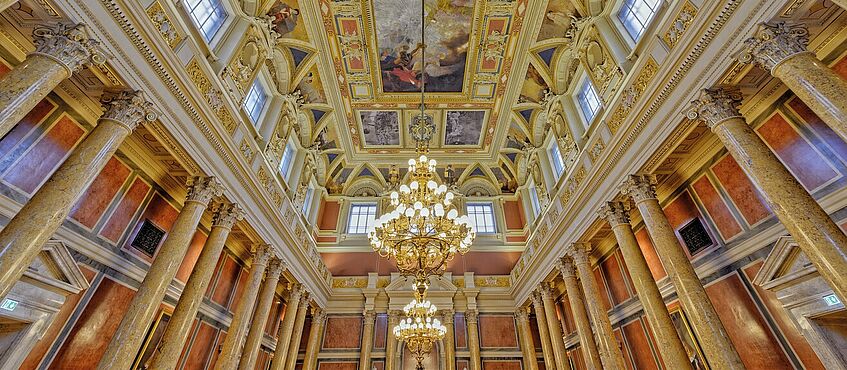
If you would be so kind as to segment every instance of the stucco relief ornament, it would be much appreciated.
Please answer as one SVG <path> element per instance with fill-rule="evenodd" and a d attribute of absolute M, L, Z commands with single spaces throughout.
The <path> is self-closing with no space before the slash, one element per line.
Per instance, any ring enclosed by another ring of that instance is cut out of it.
<path fill-rule="evenodd" d="M 43 55 L 60 63 L 72 74 L 87 64 L 99 65 L 105 63 L 107 55 L 99 42 L 91 38 L 85 25 L 80 23 L 58 23 L 52 26 L 37 26 L 33 31 L 33 40 L 36 49 L 33 54 Z"/>
<path fill-rule="evenodd" d="M 146 122 L 151 122 L 157 119 L 158 113 L 155 109 L 153 104 L 145 99 L 143 92 L 136 90 L 124 90 L 115 92 L 105 92 L 101 100 L 106 109 L 100 119 L 108 119 L 122 124 L 127 130 L 132 131 L 139 123 Z"/>
<path fill-rule="evenodd" d="M 692 120 L 698 119 L 704 121 L 710 128 L 714 129 L 721 123 L 728 119 L 742 117 L 739 110 L 742 100 L 742 96 L 739 90 L 728 88 L 718 88 L 714 89 L 703 89 L 697 99 L 691 102 L 691 109 L 686 113 L 686 117 Z"/>
<path fill-rule="evenodd" d="M 754 36 L 744 41 L 745 47 L 739 52 L 739 61 L 746 63 L 757 63 L 771 72 L 778 65 L 793 55 L 806 52 L 809 40 L 809 32 L 806 26 L 802 24 L 788 24 L 783 22 L 775 23 L 761 23 Z"/>

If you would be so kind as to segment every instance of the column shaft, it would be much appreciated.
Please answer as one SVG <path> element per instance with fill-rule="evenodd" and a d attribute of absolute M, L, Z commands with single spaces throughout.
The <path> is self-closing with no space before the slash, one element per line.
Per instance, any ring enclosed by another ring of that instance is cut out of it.
<path fill-rule="evenodd" d="M 98 365 L 99 370 L 130 368 L 143 342 L 146 332 L 160 306 L 168 287 L 174 278 L 180 264 L 184 258 L 191 240 L 196 232 L 199 222 L 211 198 L 221 195 L 222 189 L 214 177 L 195 177 L 189 187 L 189 194 L 185 203 L 166 238 L 157 252 L 154 259 L 131 302 L 119 326 Z"/>
<path fill-rule="evenodd" d="M 7 133 L 61 82 L 69 77 L 86 63 L 92 62 L 100 64 L 105 61 L 98 42 L 89 38 L 86 28 L 81 24 L 59 23 L 48 27 L 38 26 L 33 31 L 33 37 L 36 48 L 24 61 L 0 78 L 0 138 Z M 6 8 L 16 1 L 0 0 L 0 11 Z"/>
<path fill-rule="evenodd" d="M 306 317 L 307 311 L 309 307 L 308 300 L 308 294 L 304 294 L 299 306 L 293 332 L 292 339 L 289 345 L 289 350 L 286 359 L 286 363 L 285 370 L 294 370 L 298 355 Z"/>
<path fill-rule="evenodd" d="M 154 369 L 173 370 L 176 366 L 203 298 L 215 269 L 216 264 L 224 247 L 229 234 L 234 224 L 243 217 L 243 211 L 235 204 L 223 204 L 218 206 L 215 212 L 212 229 L 210 233 L 180 296 L 179 300 L 167 325 L 158 349 L 151 362 L 150 368 Z"/>
<path fill-rule="evenodd" d="M 542 302 L 544 309 L 546 321 L 548 325 L 548 329 L 551 340 L 553 355 L 555 360 L 556 366 L 559 370 L 566 370 L 567 358 L 564 345 L 563 334 L 560 321 L 557 314 L 552 289 L 546 283 L 542 283 L 538 290 L 542 298 Z"/>
<path fill-rule="evenodd" d="M 575 244 L 572 248 L 570 252 L 579 275 L 583 290 L 586 297 L 589 310 L 596 334 L 596 340 L 602 362 L 605 368 L 616 369 L 625 369 L 625 364 L 618 341 L 614 335 L 607 312 L 603 306 L 599 290 L 589 262 L 589 253 L 590 247 L 582 244 Z"/>
<path fill-rule="evenodd" d="M 149 112 L 150 105 L 141 98 L 140 92 L 124 92 L 117 96 L 112 102 L 107 104 L 107 110 L 96 126 L 78 146 L 71 151 L 70 155 L 0 232 L 0 298 L 4 297 L 20 278 L 41 250 L 43 246 L 61 225 L 68 215 L 71 208 L 85 190 L 94 180 L 123 141 L 144 117 L 131 115 L 137 112 Z"/>
<path fill-rule="evenodd" d="M 259 294 L 255 309 L 239 364 L 239 370 L 253 370 L 255 366 L 268 318 L 280 276 L 285 267 L 281 260 L 272 257 L 268 267 L 264 283 Z"/>
<path fill-rule="evenodd" d="M 550 334 L 543 303 L 540 296 L 536 293 L 532 293 L 530 296 L 533 306 L 539 331 L 544 362 L 545 369 L 554 370 L 557 368 L 553 351 Z"/>
<path fill-rule="evenodd" d="M 680 304 L 688 317 L 704 351 L 710 366 L 717 369 L 745 369 L 699 279 L 693 267 L 679 242 L 658 201 L 655 197 L 654 183 L 645 176 L 631 176 L 625 185 L 627 192 L 631 194 L 640 212 L 658 255 L 676 290 Z"/>
<path fill-rule="evenodd" d="M 608 202 L 600 211 L 601 215 L 608 221 L 611 226 L 624 259 L 639 300 L 652 329 L 664 361 L 667 366 L 674 369 L 690 369 L 690 364 L 688 355 L 677 333 L 661 294 L 638 244 L 629 222 L 629 208 L 626 204 L 619 202 Z"/>
<path fill-rule="evenodd" d="M 366 370 L 370 370 L 370 360 L 374 335 L 375 311 L 369 310 L 363 313 L 363 326 L 361 342 L 361 347 L 359 363 L 359 369 Z"/>
<path fill-rule="evenodd" d="M 290 343 L 298 309 L 301 297 L 304 292 L 302 285 L 296 283 L 291 289 L 289 296 L 286 302 L 286 307 L 284 317 L 277 334 L 277 342 L 270 369 L 273 370 L 284 370 L 285 362 L 288 351 L 288 347 Z"/>
<path fill-rule="evenodd" d="M 443 319 L 442 321 L 446 328 L 447 332 L 443 340 L 446 362 L 445 370 L 455 370 L 456 366 L 455 340 L 454 311 L 452 310 L 445 310 L 443 314 Z M 389 329 L 393 331 L 393 328 Z"/>
<path fill-rule="evenodd" d="M 389 315 L 386 345 L 386 349 L 385 370 L 395 370 L 395 360 L 398 346 L 397 339 L 393 333 L 393 328 L 398 325 L 402 311 L 389 311 Z"/>
<path fill-rule="evenodd" d="M 580 340 L 580 347 L 588 369 L 600 370 L 603 368 L 600 356 L 586 309 L 582 292 L 578 285 L 572 261 L 569 259 L 563 259 L 559 267 L 566 288 L 568 301 L 576 328 L 578 336 Z"/>
<path fill-rule="evenodd" d="M 302 369 L 305 370 L 317 370 L 317 357 L 320 350 L 323 329 L 326 319 L 326 314 L 324 310 L 318 308 L 313 311 L 313 315 L 308 343 L 307 342 L 306 352 Z M 369 368 L 359 368 L 365 370 L 369 370 Z"/>
<path fill-rule="evenodd" d="M 468 341 L 471 370 L 482 370 L 481 363 L 479 338 L 478 319 L 478 311 L 474 310 L 468 310 L 466 313 L 466 320 L 468 328 Z"/>
<path fill-rule="evenodd" d="M 515 315 L 518 326 L 519 339 L 523 360 L 523 366 L 524 370 L 538 370 L 538 365 L 535 353 L 535 347 L 533 342 L 531 330 L 529 322 L 529 315 L 526 307 L 520 307 Z"/>
<path fill-rule="evenodd" d="M 215 370 L 229 370 L 236 369 L 241 354 L 242 348 L 247 330 L 255 305 L 257 296 L 263 276 L 267 266 L 268 261 L 272 253 L 269 245 L 260 245 L 254 253 L 252 264 L 246 285 L 242 294 L 238 300 L 233 314 L 233 318 L 216 364 Z"/>

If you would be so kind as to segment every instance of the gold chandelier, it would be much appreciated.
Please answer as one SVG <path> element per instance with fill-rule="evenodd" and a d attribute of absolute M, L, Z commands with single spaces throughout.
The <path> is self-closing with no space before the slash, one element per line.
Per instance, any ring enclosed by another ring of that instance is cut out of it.
<path fill-rule="evenodd" d="M 445 336 L 447 329 L 438 319 L 433 317 L 437 310 L 436 306 L 423 299 L 422 295 L 416 294 L 416 298 L 403 308 L 407 317 L 394 327 L 393 332 L 395 336 L 399 340 L 404 342 L 417 361 L 416 369 L 422 370 L 424 356 L 430 352 L 435 342 L 441 340 Z"/>

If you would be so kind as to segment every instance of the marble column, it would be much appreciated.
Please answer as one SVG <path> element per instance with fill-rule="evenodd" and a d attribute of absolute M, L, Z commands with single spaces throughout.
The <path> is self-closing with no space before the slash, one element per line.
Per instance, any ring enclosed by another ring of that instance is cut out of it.
<path fill-rule="evenodd" d="M 529 320 L 529 315 L 528 308 L 524 307 L 519 307 L 515 314 L 518 327 L 519 339 L 523 360 L 523 370 L 538 370 L 538 365 L 535 353 L 535 347 L 533 341 Z"/>
<path fill-rule="evenodd" d="M 363 314 L 363 326 L 361 342 L 359 365 L 359 369 L 370 370 L 370 361 L 373 342 L 375 318 L 376 314 L 373 310 L 366 310 Z"/>
<path fill-rule="evenodd" d="M 557 267 L 561 274 L 566 288 L 568 301 L 571 310 L 571 314 L 575 324 L 577 333 L 580 340 L 580 346 L 586 365 L 589 370 L 600 370 L 603 368 L 599 352 L 594 337 L 584 301 L 582 291 L 579 287 L 573 262 L 570 258 L 560 258 L 557 262 Z"/>
<path fill-rule="evenodd" d="M 239 370 L 253 370 L 256 364 L 256 360 L 260 349 L 266 326 L 276 291 L 281 275 L 286 267 L 284 261 L 276 257 L 272 257 L 268 265 L 265 279 L 260 291 L 256 305 L 239 364 Z"/>
<path fill-rule="evenodd" d="M 545 369 L 554 370 L 557 368 L 553 351 L 553 346 L 551 340 L 549 329 L 543 304 L 541 297 L 537 292 L 532 292 L 530 296 L 536 317 L 540 337 Z"/>
<path fill-rule="evenodd" d="M 243 291 L 237 302 L 230 325 L 219 356 L 215 366 L 215 370 L 231 370 L 237 368 L 246 334 L 255 307 L 256 299 L 264 273 L 270 258 L 273 254 L 272 246 L 259 244 L 253 254 L 248 278 Z"/>
<path fill-rule="evenodd" d="M 79 70 L 86 64 L 101 64 L 105 62 L 105 53 L 99 42 L 91 38 L 85 25 L 62 22 L 45 26 L 37 26 L 33 31 L 33 41 L 35 45 L 35 51 L 29 54 L 24 61 L 0 78 L 0 137 L 5 135 L 61 82 Z M 1 0 L 0 7 L 8 6 L 8 0 Z"/>
<path fill-rule="evenodd" d="M 98 369 L 121 369 L 131 367 L 144 340 L 147 329 L 159 309 L 168 287 L 174 278 L 179 266 L 183 260 L 203 214 L 212 198 L 222 195 L 223 188 L 215 177 L 203 177 L 195 176 L 189 180 L 187 197 L 182 209 L 177 216 L 165 240 L 159 248 L 141 283 L 98 365 Z"/>
<path fill-rule="evenodd" d="M 583 243 L 577 243 L 572 246 L 568 252 L 573 261 L 580 279 L 596 335 L 596 342 L 604 368 L 615 369 L 625 369 L 625 362 L 619 344 L 615 336 L 606 310 L 602 303 L 602 299 L 590 263 L 590 254 L 591 246 Z"/>
<path fill-rule="evenodd" d="M 289 345 L 289 350 L 286 356 L 285 370 L 294 370 L 298 355 L 306 317 L 309 306 L 309 295 L 306 291 L 301 297 L 301 299 L 297 313 L 291 341 Z"/>
<path fill-rule="evenodd" d="M 19 1 L 20 0 L 0 0 L 0 11 L 2 11 L 8 8 Z"/>
<path fill-rule="evenodd" d="M 284 368 L 289 345 L 291 340 L 292 334 L 296 319 L 296 315 L 299 307 L 300 299 L 305 292 L 304 288 L 299 282 L 292 285 L 286 302 L 286 306 L 282 324 L 280 326 L 277 335 L 277 341 L 272 363 L 270 369 L 273 370 L 283 370 Z"/>
<path fill-rule="evenodd" d="M 454 320 L 455 310 L 444 310 L 442 313 L 442 322 L 446 328 L 447 332 L 443 340 L 446 362 L 446 366 L 444 368 L 448 370 L 454 370 L 456 366 L 455 339 L 455 333 Z"/>
<path fill-rule="evenodd" d="M 470 361 L 470 370 L 482 370 L 480 352 L 480 343 L 478 323 L 478 318 L 479 314 L 477 310 L 473 309 L 474 310 L 467 310 L 465 314 L 468 332 L 468 342 Z"/>
<path fill-rule="evenodd" d="M 599 211 L 600 216 L 608 222 L 614 233 L 620 250 L 625 262 L 638 297 L 655 337 L 665 365 L 673 369 L 690 369 L 690 363 L 688 355 L 679 337 L 669 314 L 667 307 L 638 244 L 630 224 L 629 213 L 629 204 L 622 202 L 607 202 Z"/>
<path fill-rule="evenodd" d="M 630 195 L 638 208 L 659 257 L 677 293 L 679 301 L 688 318 L 695 333 L 696 333 L 710 366 L 716 369 L 744 369 L 743 363 L 730 340 L 701 282 L 675 234 L 656 197 L 655 190 L 655 179 L 649 175 L 631 175 L 623 184 L 623 193 Z"/>
<path fill-rule="evenodd" d="M 120 92 L 105 103 L 106 111 L 99 120 L 97 125 L 76 148 L 71 151 L 69 156 L 0 232 L 0 299 L 7 294 L 40 252 L 42 247 L 62 224 L 67 217 L 73 205 L 97 176 L 123 141 L 140 122 L 155 119 L 151 103 L 146 102 L 139 91 Z"/>
<path fill-rule="evenodd" d="M 193 323 L 216 266 L 232 228 L 236 222 L 243 218 L 244 212 L 237 204 L 227 203 L 221 203 L 215 208 L 211 231 L 209 235 L 181 294 L 179 300 L 167 325 L 161 341 L 149 368 L 156 369 L 172 370 L 176 367 Z"/>
<path fill-rule="evenodd" d="M 310 333 L 306 349 L 302 370 L 317 370 L 317 357 L 320 350 L 323 330 L 327 317 L 325 310 L 317 307 L 312 309 L 312 319 Z M 365 370 L 369 370 L 371 368 L 364 368 Z"/>
<path fill-rule="evenodd" d="M 398 310 L 390 310 L 389 313 L 386 347 L 385 370 L 395 370 L 395 362 L 398 346 L 398 342 L 393 333 L 393 328 L 399 324 L 400 318 L 403 312 Z"/>
<path fill-rule="evenodd" d="M 774 213 L 792 236 L 823 278 L 843 302 L 847 301 L 847 237 L 827 213 L 786 168 L 746 122 L 737 108 L 741 103 L 741 95 L 737 90 L 721 89 L 705 89 L 693 104 L 694 108 L 689 114 L 706 122 L 716 134 L 750 179 L 758 188 Z"/>
<path fill-rule="evenodd" d="M 787 24 L 779 21 L 778 23 L 761 23 L 754 36 L 746 40 L 744 49 L 740 52 L 740 60 L 746 62 L 754 62 L 770 72 L 774 76 L 778 78 L 827 124 L 845 140 L 847 140 L 847 92 L 847 81 L 818 59 L 813 52 L 807 51 L 809 31 L 804 24 Z"/>
<path fill-rule="evenodd" d="M 563 337 L 561 322 L 558 317 L 552 289 L 548 283 L 541 283 L 537 290 L 541 297 L 550 338 L 551 338 L 552 350 L 557 370 L 566 370 L 566 365 L 568 362 Z"/>

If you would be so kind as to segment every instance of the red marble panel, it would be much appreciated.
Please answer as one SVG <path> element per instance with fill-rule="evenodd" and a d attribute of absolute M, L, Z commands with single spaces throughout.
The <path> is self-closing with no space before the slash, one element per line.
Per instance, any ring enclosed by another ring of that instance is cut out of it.
<path fill-rule="evenodd" d="M 284 310 L 285 305 L 280 298 L 275 296 L 268 316 L 269 318 L 266 323 L 264 331 L 267 334 L 275 338 L 277 332 L 278 326 L 284 314 L 283 310 Z"/>
<path fill-rule="evenodd" d="M 228 253 L 224 253 L 221 258 L 218 276 L 214 287 L 210 286 L 211 292 L 210 299 L 214 302 L 226 307 L 234 287 L 238 279 L 241 268 L 238 264 Z"/>
<path fill-rule="evenodd" d="M 269 356 L 267 352 L 263 350 L 260 350 L 257 356 L 257 358 L 254 369 L 257 370 L 265 370 L 267 367 L 267 363 Z"/>
<path fill-rule="evenodd" d="M 727 155 L 716 163 L 711 167 L 714 174 L 738 209 L 747 222 L 752 225 L 770 216 L 771 213 L 760 193 L 744 173 L 737 163 L 731 156 Z"/>
<path fill-rule="evenodd" d="M 571 333 L 575 331 L 575 324 L 573 320 L 573 316 L 568 299 L 567 295 L 563 295 L 557 303 L 560 316 L 560 320 L 561 320 L 563 324 L 563 328 L 566 335 Z"/>
<path fill-rule="evenodd" d="M 209 366 L 205 369 L 214 369 L 219 355 L 219 351 L 222 347 L 226 337 L 227 333 L 225 330 L 221 330 L 219 333 L 209 360 Z"/>
<path fill-rule="evenodd" d="M 375 320 L 374 332 L 373 349 L 384 349 L 386 344 L 388 325 L 388 316 L 385 314 L 377 314 Z"/>
<path fill-rule="evenodd" d="M 392 272 L 396 272 L 397 270 L 393 262 L 388 261 L 373 252 L 344 252 L 342 253 L 321 253 L 322 259 L 333 276 L 364 276 L 371 272 L 377 272 L 380 276 L 388 275 Z"/>
<path fill-rule="evenodd" d="M 58 106 L 48 99 L 43 99 L 14 127 L 0 140 L 0 159 L 9 154 L 15 147 Z"/>
<path fill-rule="evenodd" d="M 317 222 L 319 230 L 336 230 L 338 223 L 338 219 L 340 210 L 340 206 L 339 202 L 335 201 L 326 201 L 322 200 L 320 210 L 319 216 Z"/>
<path fill-rule="evenodd" d="M 69 216 L 78 221 L 84 226 L 91 230 L 112 202 L 115 196 L 131 173 L 131 169 L 121 162 L 116 157 L 112 157 L 107 163 L 105 167 L 86 190 L 71 210 Z"/>
<path fill-rule="evenodd" d="M 50 325 L 35 345 L 34 345 L 25 359 L 21 364 L 19 370 L 25 370 L 36 369 L 66 324 L 70 316 L 76 309 L 85 291 L 79 293 L 68 295 L 59 311 L 54 317 Z M 97 272 L 84 265 L 80 265 L 80 269 L 84 277 L 89 281 L 93 280 Z"/>
<path fill-rule="evenodd" d="M 844 163 L 847 164 L 847 143 L 825 123 L 803 102 L 797 98 L 793 98 L 788 102 L 788 106 L 795 111 L 800 118 L 817 134 L 822 138 L 823 143 L 827 144 Z M 815 145 L 822 144 L 816 142 Z"/>
<path fill-rule="evenodd" d="M 234 310 L 239 299 L 241 298 L 249 277 L 250 270 L 241 265 L 241 272 L 239 276 L 233 291 L 228 307 L 230 311 Z"/>
<path fill-rule="evenodd" d="M 530 331 L 531 331 L 534 348 L 538 351 L 541 350 L 541 339 L 539 330 L 538 326 L 538 322 L 535 316 L 533 314 L 530 318 Z"/>
<path fill-rule="evenodd" d="M 643 254 L 653 277 L 657 281 L 665 277 L 667 274 L 657 253 L 652 243 L 652 241 L 646 229 L 647 228 L 642 228 L 635 233 L 636 239 Z"/>
<path fill-rule="evenodd" d="M 480 338 L 480 348 L 519 348 L 515 321 L 513 315 L 480 315 L 478 323 Z"/>
<path fill-rule="evenodd" d="M 524 213 L 520 202 L 517 200 L 515 201 L 505 201 L 503 204 L 506 227 L 508 229 L 522 229 L 526 223 Z"/>
<path fill-rule="evenodd" d="M 125 231 L 130 222 L 145 198 L 151 187 L 140 178 L 136 178 L 119 203 L 100 232 L 100 235 L 114 242 L 118 241 Z"/>
<path fill-rule="evenodd" d="M 192 323 L 189 333 L 189 337 L 185 342 L 181 351 L 177 364 L 183 363 L 185 360 L 191 345 L 192 341 L 191 337 L 198 329 L 199 320 L 195 318 Z M 157 340 L 155 344 L 158 347 L 160 346 L 161 340 Z M 152 342 L 148 345 L 153 345 L 154 343 Z M 148 364 L 151 359 L 148 358 Z"/>
<path fill-rule="evenodd" d="M 217 334 L 217 329 L 214 327 L 200 320 L 200 324 L 190 349 L 183 365 L 183 369 L 204 369 L 207 362 L 213 352 L 215 352 L 215 341 Z"/>
<path fill-rule="evenodd" d="M 373 369 L 380 370 L 384 370 L 385 365 L 384 361 L 378 360 L 373 360 L 371 364 Z"/>
<path fill-rule="evenodd" d="M 473 272 L 477 275 L 509 275 L 521 256 L 521 252 L 485 252 L 471 251 L 464 255 L 457 255 L 448 265 L 446 269 L 456 275 L 461 275 L 467 272 Z"/>
<path fill-rule="evenodd" d="M 620 261 L 618 260 L 617 253 L 616 253 L 605 260 L 599 266 L 606 281 L 613 301 L 617 305 L 631 297 L 622 271 Z"/>
<path fill-rule="evenodd" d="M 0 78 L 11 70 L 11 67 L 8 66 L 4 60 L 0 60 Z"/>
<path fill-rule="evenodd" d="M 175 278 L 181 282 L 185 283 L 188 279 L 198 259 L 207 238 L 206 234 L 199 230 L 197 230 L 193 236 L 185 256 L 179 267 Z"/>
<path fill-rule="evenodd" d="M 63 115 L 49 131 L 43 136 L 15 163 L 5 173 L 4 178 L 7 182 L 27 193 L 31 194 L 39 187 L 43 180 L 50 176 L 63 160 L 67 154 L 79 141 L 85 132 L 82 127 L 67 115 Z"/>
<path fill-rule="evenodd" d="M 99 285 L 85 308 L 80 315 L 65 341 L 50 365 L 50 369 L 94 369 L 98 363 L 122 319 L 135 293 L 133 290 L 105 277 Z"/>
<path fill-rule="evenodd" d="M 356 349 L 360 348 L 361 342 L 362 320 L 362 316 L 331 316 L 327 318 L 322 345 L 323 349 Z"/>
<path fill-rule="evenodd" d="M 466 360 L 457 360 L 456 363 L 456 370 L 468 370 L 470 367 L 469 362 Z"/>
<path fill-rule="evenodd" d="M 326 361 L 319 361 L 318 366 L 318 370 L 357 370 L 358 362 L 348 362 Z"/>
<path fill-rule="evenodd" d="M 807 190 L 813 190 L 823 185 L 838 175 L 830 165 L 828 160 L 815 150 L 809 142 L 803 137 L 779 114 L 775 114 L 758 128 L 757 132 L 770 146 L 780 159 L 792 172 Z"/>
<path fill-rule="evenodd" d="M 654 356 L 647 336 L 641 320 L 639 319 L 622 326 L 623 333 L 626 338 L 627 345 L 633 361 L 637 369 L 642 370 L 655 369 L 659 369 Z"/>
<path fill-rule="evenodd" d="M 125 243 L 125 248 L 149 262 L 153 259 L 129 245 L 131 243 L 143 223 L 148 220 L 167 233 L 171 228 L 178 215 L 179 211 L 157 192 L 153 196 L 142 215 L 137 222 L 130 236 Z M 168 238 L 166 233 L 165 238 Z"/>
<path fill-rule="evenodd" d="M 808 342 L 793 322 L 789 314 L 779 301 L 774 293 L 764 289 L 760 286 L 753 284 L 756 292 L 767 309 L 767 312 L 776 324 L 784 337 L 798 358 L 803 364 L 807 370 L 821 370 L 825 369 L 819 358 Z M 748 278 L 752 280 L 761 268 L 763 264 L 761 260 L 743 269 L 743 271 Z"/>
<path fill-rule="evenodd" d="M 584 358 L 583 356 L 581 347 L 577 346 L 573 350 L 569 351 L 568 355 L 572 364 L 573 364 L 575 370 L 586 370 L 587 368 L 585 364 Z"/>
<path fill-rule="evenodd" d="M 468 348 L 467 339 L 467 326 L 464 314 L 460 313 L 457 313 L 454 318 L 454 331 L 456 347 L 459 348 Z"/>
<path fill-rule="evenodd" d="M 734 273 L 730 276 L 706 286 L 706 292 L 715 308 L 734 346 L 738 352 L 745 366 L 749 369 L 791 369 L 792 365 L 750 296 L 738 274 Z"/>
<path fill-rule="evenodd" d="M 483 370 L 521 370 L 521 361 L 517 360 L 482 360 L 482 366 Z"/>
<path fill-rule="evenodd" d="M 700 217 L 700 213 L 698 210 L 689 193 L 685 191 L 664 208 L 663 210 L 667 217 L 669 222 L 676 232 L 677 231 L 691 221 Z M 680 244 L 684 246 L 682 239 L 677 235 Z M 707 229 L 708 231 L 708 226 L 704 224 Z M 687 252 L 687 248 L 683 248 Z"/>
<path fill-rule="evenodd" d="M 304 326 L 300 340 L 299 352 L 305 352 L 306 347 L 308 343 L 308 339 L 311 333 L 311 323 L 312 319 L 309 315 L 304 321 Z M 361 337 L 361 335 L 359 332 L 358 336 Z"/>
<path fill-rule="evenodd" d="M 692 184 L 692 188 L 703 204 L 710 218 L 714 223 L 725 241 L 730 239 L 734 236 L 739 234 L 742 230 L 738 222 L 732 214 L 724 200 L 719 194 L 707 176 L 703 176 Z"/>
<path fill-rule="evenodd" d="M 839 60 L 832 65 L 831 68 L 838 74 L 843 78 L 847 79 L 847 57 L 844 57 Z"/>
<path fill-rule="evenodd" d="M 599 267 L 594 267 L 593 272 L 594 278 L 599 289 L 599 294 L 603 305 L 605 310 L 608 310 L 612 307 L 608 290 L 605 283 L 602 272 Z"/>

